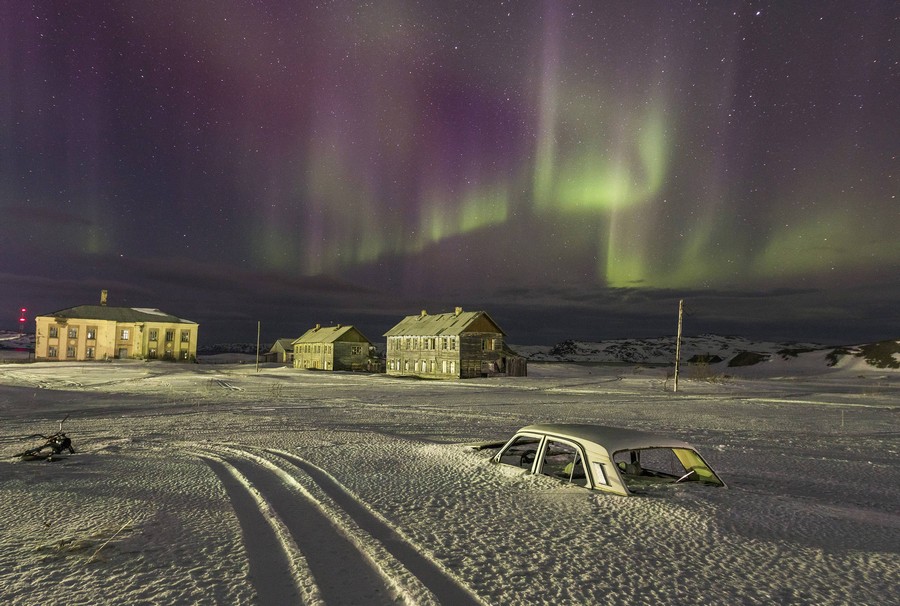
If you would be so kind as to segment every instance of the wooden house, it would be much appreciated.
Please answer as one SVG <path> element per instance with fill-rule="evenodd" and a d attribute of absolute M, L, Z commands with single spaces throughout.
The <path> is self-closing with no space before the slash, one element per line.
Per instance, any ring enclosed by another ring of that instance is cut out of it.
<path fill-rule="evenodd" d="M 281 338 L 276 341 L 265 355 L 265 361 L 270 362 L 292 364 L 294 355 L 293 344 L 294 339 L 288 338 Z"/>
<path fill-rule="evenodd" d="M 292 342 L 294 368 L 355 371 L 377 371 L 377 361 L 374 354 L 374 345 L 358 330 L 352 326 L 342 326 L 324 327 L 317 325 Z"/>
<path fill-rule="evenodd" d="M 505 334 L 485 311 L 465 312 L 458 306 L 453 313 L 430 315 L 424 310 L 418 315 L 407 316 L 384 335 L 387 339 L 386 350 L 386 373 L 396 376 L 414 376 L 439 379 L 482 377 L 503 374 L 514 376 L 525 376 L 527 372 L 526 360 L 509 349 L 505 342 Z"/>

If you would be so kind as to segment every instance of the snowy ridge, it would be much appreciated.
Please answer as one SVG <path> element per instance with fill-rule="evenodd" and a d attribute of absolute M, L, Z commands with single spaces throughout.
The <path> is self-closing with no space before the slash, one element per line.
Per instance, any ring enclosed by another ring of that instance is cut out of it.
<path fill-rule="evenodd" d="M 862 358 L 867 364 L 877 368 L 900 368 L 900 341 L 885 341 L 874 344 L 836 347 L 813 343 L 785 342 L 780 343 L 755 341 L 741 337 L 712 335 L 682 337 L 680 362 L 735 368 L 779 360 L 783 362 L 815 360 L 821 367 L 834 366 L 847 356 Z M 565 341 L 553 346 L 510 346 L 516 351 L 534 361 L 613 363 L 674 365 L 676 353 L 676 337 L 662 337 L 651 339 L 622 339 L 597 342 Z"/>

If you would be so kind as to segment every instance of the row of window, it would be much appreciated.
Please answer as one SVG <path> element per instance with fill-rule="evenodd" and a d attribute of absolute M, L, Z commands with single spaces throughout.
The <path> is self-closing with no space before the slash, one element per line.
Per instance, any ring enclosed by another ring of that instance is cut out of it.
<path fill-rule="evenodd" d="M 54 346 L 48 346 L 48 358 L 58 358 L 58 348 Z M 95 348 L 88 346 L 85 351 L 85 359 L 95 359 Z M 66 348 L 66 358 L 70 358 L 74 359 L 76 356 L 76 349 L 73 345 Z"/>
<path fill-rule="evenodd" d="M 323 353 L 323 345 L 319 344 L 307 344 L 305 345 L 299 345 L 295 346 L 295 354 L 310 353 Z M 324 345 L 324 353 L 329 354 L 332 352 L 332 345 Z"/>
<path fill-rule="evenodd" d="M 436 351 L 440 350 L 449 351 L 453 351 L 457 350 L 459 337 L 389 337 L 387 344 L 388 350 L 395 351 Z M 482 351 L 496 351 L 502 349 L 502 341 L 498 338 L 487 337 L 482 339 Z"/>
<path fill-rule="evenodd" d="M 437 366 L 435 360 L 415 360 L 411 362 L 408 360 L 390 360 L 388 363 L 388 368 L 393 371 L 416 372 L 435 374 Z M 441 373 L 445 374 L 456 375 L 456 361 L 441 360 Z"/>
<path fill-rule="evenodd" d="M 190 342 L 190 337 L 191 333 L 190 330 L 181 330 L 180 336 L 180 340 L 182 343 L 186 343 Z M 165 342 L 174 342 L 175 338 L 175 329 L 167 329 L 165 332 Z M 148 341 L 153 342 L 158 341 L 158 329 L 150 329 L 148 335 Z M 127 336 L 122 338 L 127 341 Z M 123 332 L 127 332 L 127 329 L 123 329 Z"/>
<path fill-rule="evenodd" d="M 59 349 L 55 346 L 48 346 L 48 358 L 55 359 L 59 358 Z M 96 351 L 95 347 L 89 346 L 85 348 L 85 359 L 94 359 L 96 355 Z M 72 359 L 76 358 L 76 349 L 73 345 L 66 348 L 66 358 Z M 148 351 L 148 358 L 155 359 L 159 356 L 156 348 L 150 348 Z M 118 358 L 124 358 L 128 356 L 128 352 L 127 348 L 120 348 L 118 351 Z M 187 360 L 190 354 L 189 350 L 180 350 L 179 357 L 183 360 Z M 164 357 L 171 359 L 174 355 L 171 349 L 167 349 L 164 353 Z"/>
<path fill-rule="evenodd" d="M 435 351 L 439 350 L 454 351 L 457 349 L 458 337 L 453 336 L 447 337 L 420 337 L 389 337 L 387 341 L 387 346 L 389 350 L 399 351 L 404 350 L 430 350 Z"/>
<path fill-rule="evenodd" d="M 86 330 L 86 339 L 89 341 L 96 340 L 97 328 L 89 326 Z M 78 339 L 78 326 L 72 326 L 67 328 L 67 337 L 70 339 Z M 124 341 L 130 340 L 131 332 L 129 328 L 122 328 L 119 334 L 119 340 Z M 181 343 L 189 343 L 191 336 L 191 330 L 181 330 L 180 339 Z M 167 329 L 165 332 L 165 342 L 174 342 L 175 338 L 175 329 Z M 49 327 L 49 338 L 59 338 L 59 328 L 56 324 Z M 150 329 L 148 336 L 150 342 L 158 341 L 159 329 Z"/>
<path fill-rule="evenodd" d="M 312 354 L 323 353 L 323 346 L 325 354 L 331 354 L 333 350 L 333 346 L 329 344 L 324 345 L 318 344 L 308 344 L 304 345 L 299 345 L 295 346 L 295 354 L 314 353 Z M 363 345 L 352 345 L 350 348 L 350 354 L 355 356 L 362 355 L 363 351 Z"/>
<path fill-rule="evenodd" d="M 78 336 L 78 329 L 77 325 L 72 327 L 68 327 L 67 332 L 67 337 L 71 339 L 76 339 Z M 97 327 L 88 327 L 86 333 L 87 340 L 96 340 Z M 58 338 L 59 334 L 59 328 L 56 324 L 49 327 L 49 338 Z"/>

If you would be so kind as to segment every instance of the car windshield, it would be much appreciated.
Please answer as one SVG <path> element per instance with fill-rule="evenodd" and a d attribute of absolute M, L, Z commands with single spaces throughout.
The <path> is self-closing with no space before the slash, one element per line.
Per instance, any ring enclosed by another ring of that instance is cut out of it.
<path fill-rule="evenodd" d="M 696 451 L 684 448 L 645 448 L 641 449 L 621 451 L 614 454 L 613 458 L 622 478 L 630 489 L 653 484 L 687 482 L 701 482 L 715 484 L 722 484 Z"/>

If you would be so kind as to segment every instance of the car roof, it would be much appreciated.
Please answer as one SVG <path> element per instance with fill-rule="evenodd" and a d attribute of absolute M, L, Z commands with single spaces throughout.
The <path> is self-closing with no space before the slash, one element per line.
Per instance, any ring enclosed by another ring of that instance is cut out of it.
<path fill-rule="evenodd" d="M 518 432 L 534 432 L 562 437 L 568 437 L 595 443 L 611 453 L 627 450 L 658 447 L 669 448 L 684 448 L 695 450 L 693 446 L 686 442 L 667 436 L 650 432 L 616 427 L 588 424 L 564 424 L 535 424 L 521 428 Z"/>

